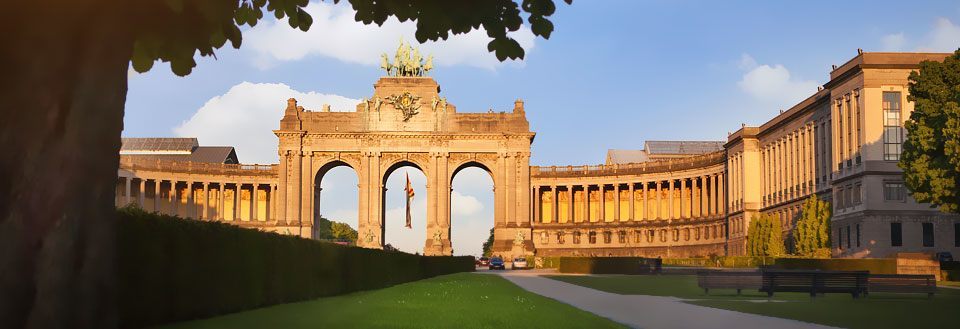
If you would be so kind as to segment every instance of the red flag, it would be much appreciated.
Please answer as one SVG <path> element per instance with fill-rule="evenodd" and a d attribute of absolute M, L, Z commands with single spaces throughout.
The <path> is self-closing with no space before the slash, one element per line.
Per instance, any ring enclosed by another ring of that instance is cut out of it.
<path fill-rule="evenodd" d="M 409 174 L 407 172 L 406 179 L 406 185 L 404 190 L 406 195 L 406 228 L 412 228 L 410 203 L 415 194 L 413 189 L 409 178 Z"/>

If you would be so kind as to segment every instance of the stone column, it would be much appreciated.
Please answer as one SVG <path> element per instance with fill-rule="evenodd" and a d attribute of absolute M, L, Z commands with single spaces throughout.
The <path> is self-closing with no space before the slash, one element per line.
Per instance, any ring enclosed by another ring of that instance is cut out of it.
<path fill-rule="evenodd" d="M 700 190 L 701 194 L 700 213 L 700 217 L 708 217 L 709 200 L 708 179 L 709 176 L 705 175 L 700 177 Z"/>
<path fill-rule="evenodd" d="M 234 221 L 242 221 L 241 211 L 241 207 L 242 197 L 241 199 L 242 183 L 237 182 L 239 183 L 235 183 L 234 207 L 233 218 Z"/>
<path fill-rule="evenodd" d="M 718 192 L 717 213 L 724 216 L 726 215 L 726 195 L 725 188 L 724 173 L 718 173 Z"/>
<path fill-rule="evenodd" d="M 288 151 L 283 151 L 279 151 L 278 182 L 278 198 L 277 202 L 278 206 L 277 215 L 277 224 L 281 225 L 286 223 L 288 218 L 287 211 L 287 195 L 290 189 L 288 186 L 288 179 L 287 167 L 290 161 L 288 158 Z M 363 203 L 362 198 L 359 202 L 362 206 Z M 358 217 L 363 217 L 363 214 L 358 214 Z M 360 177 L 360 173 L 358 169 L 357 175 Z M 360 239 L 358 236 L 358 242 Z"/>
<path fill-rule="evenodd" d="M 160 187 L 162 180 L 156 179 L 153 181 L 155 182 L 154 195 L 154 211 L 158 212 L 159 213 L 161 211 L 160 202 L 161 201 L 160 196 L 161 195 L 160 191 Z"/>
<path fill-rule="evenodd" d="M 186 186 L 187 194 L 186 207 L 185 216 L 188 218 L 196 218 L 196 203 L 194 199 L 195 198 L 193 188 L 193 181 L 188 181 Z"/>
<path fill-rule="evenodd" d="M 575 223 L 574 216 L 575 210 L 574 212 L 575 207 L 573 187 L 573 185 L 567 185 L 566 187 L 568 195 L 568 212 L 567 210 L 568 218 L 568 223 Z"/>
<path fill-rule="evenodd" d="M 177 182 L 174 180 L 170 180 L 170 191 L 168 197 L 170 200 L 170 214 L 174 216 L 179 216 L 179 199 L 176 186 Z"/>
<path fill-rule="evenodd" d="M 679 182 L 680 184 L 680 196 L 679 200 L 680 204 L 680 211 L 679 218 L 684 218 L 688 217 L 687 212 L 685 205 L 689 203 L 687 192 L 686 185 L 687 178 L 680 178 Z"/>
<path fill-rule="evenodd" d="M 648 193 L 649 185 L 648 187 L 648 182 L 643 182 L 642 188 L 643 198 L 643 205 L 644 203 L 643 211 L 641 215 L 641 219 L 644 220 L 648 219 L 650 210 Z"/>
<path fill-rule="evenodd" d="M 224 214 L 225 206 L 224 208 L 225 200 L 225 187 L 223 182 L 219 182 L 218 202 L 217 219 L 221 221 L 225 220 L 225 212 Z"/>
<path fill-rule="evenodd" d="M 618 183 L 614 183 L 614 220 L 615 222 L 619 222 L 620 218 L 620 184 Z"/>
<path fill-rule="evenodd" d="M 534 211 L 534 216 L 535 222 L 539 223 L 543 222 L 541 214 L 542 203 L 540 186 L 534 186 L 533 189 L 534 199 L 533 197 Z"/>
<path fill-rule="evenodd" d="M 203 208 L 201 218 L 205 220 L 209 220 L 209 199 L 210 201 L 209 192 L 209 182 L 204 182 L 202 183 L 203 189 Z"/>
<path fill-rule="evenodd" d="M 268 211 L 268 216 L 267 221 L 275 221 L 277 218 L 276 210 L 277 198 L 276 200 L 277 192 L 277 184 L 269 184 L 270 191 L 268 197 L 269 203 L 268 201 L 269 206 Z"/>
<path fill-rule="evenodd" d="M 712 177 L 711 186 L 711 191 L 712 195 L 710 205 L 710 215 L 719 215 L 719 205 L 718 201 L 719 199 L 719 195 L 722 190 L 720 185 L 718 185 L 718 174 L 711 175 L 711 179 Z"/>
<path fill-rule="evenodd" d="M 675 179 L 670 179 L 668 182 L 668 219 L 672 219 L 676 218 L 676 214 L 674 212 L 674 183 Z"/>
<path fill-rule="evenodd" d="M 606 221 L 605 206 L 605 183 L 598 183 L 599 206 L 599 211 L 598 222 L 602 223 Z"/>
<path fill-rule="evenodd" d="M 552 211 L 551 215 L 552 219 L 552 223 L 558 223 L 559 221 L 559 194 L 557 190 L 557 186 L 553 185 L 551 188 L 551 192 L 553 197 L 551 202 L 553 203 L 551 205 Z"/>
<path fill-rule="evenodd" d="M 661 203 L 662 203 L 661 197 L 662 197 L 661 187 L 662 181 L 658 180 L 655 184 L 655 209 L 656 219 L 663 219 L 663 211 Z"/>
<path fill-rule="evenodd" d="M 259 216 L 258 210 L 259 206 L 258 197 L 258 183 L 253 183 L 251 190 L 251 196 L 250 217 L 250 221 L 256 221 Z"/>
<path fill-rule="evenodd" d="M 634 221 L 636 220 L 635 211 L 635 182 L 630 182 L 629 185 L 628 189 L 629 195 L 629 208 L 628 206 L 629 215 L 628 217 L 629 221 Z"/>
<path fill-rule="evenodd" d="M 145 208 L 145 186 L 146 180 L 144 179 L 140 179 L 139 182 L 139 186 L 138 203 L 142 210 L 143 209 Z"/>
<path fill-rule="evenodd" d="M 590 221 L 589 194 L 589 185 L 583 185 L 584 206 L 583 209 L 583 222 L 585 222 L 589 223 Z"/>
<path fill-rule="evenodd" d="M 132 178 L 130 177 L 124 177 L 125 184 L 124 197 L 124 202 L 123 206 L 125 206 L 131 202 L 131 182 Z"/>

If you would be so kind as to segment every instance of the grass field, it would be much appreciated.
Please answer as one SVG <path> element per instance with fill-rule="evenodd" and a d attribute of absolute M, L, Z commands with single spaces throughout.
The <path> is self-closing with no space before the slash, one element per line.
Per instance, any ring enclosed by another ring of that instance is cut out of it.
<path fill-rule="evenodd" d="M 697 286 L 695 276 L 625 276 L 551 276 L 550 278 L 595 289 L 622 294 L 637 294 L 661 296 L 673 296 L 685 299 L 689 303 L 697 305 L 797 320 L 847 328 L 956 328 L 960 322 L 956 318 L 956 313 L 960 308 L 960 290 L 941 288 L 932 300 L 921 294 L 887 294 L 875 293 L 866 298 L 854 299 L 848 294 L 829 294 L 811 299 L 807 293 L 778 293 L 771 299 L 756 291 L 743 291 L 743 296 L 737 296 L 734 290 L 717 290 L 706 296 Z"/>
<path fill-rule="evenodd" d="M 162 327 L 171 329 L 206 328 L 453 328 L 500 328 L 511 327 L 562 328 L 623 328 L 619 324 L 559 302 L 529 292 L 498 276 L 467 273 L 442 276 L 383 289 L 270 307 L 201 320 L 178 323 Z"/>

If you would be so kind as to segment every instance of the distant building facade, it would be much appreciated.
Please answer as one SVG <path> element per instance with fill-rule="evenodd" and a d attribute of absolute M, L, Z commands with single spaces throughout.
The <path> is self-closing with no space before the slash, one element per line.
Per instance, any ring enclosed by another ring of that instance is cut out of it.
<path fill-rule="evenodd" d="M 412 165 L 427 175 L 428 231 L 424 249 L 427 254 L 450 254 L 450 182 L 460 169 L 471 166 L 486 170 L 494 180 L 494 251 L 506 255 L 535 254 L 551 256 L 640 256 L 683 257 L 744 254 L 748 224 L 761 213 L 778 217 L 788 238 L 801 215 L 801 203 L 814 194 L 833 203 L 832 252 L 835 257 L 883 257 L 899 252 L 960 252 L 960 216 L 944 214 L 911 199 L 904 186 L 901 170 L 897 167 L 904 135 L 903 124 L 914 107 L 907 99 L 907 76 L 924 60 L 941 60 L 950 54 L 904 53 L 862 53 L 830 72 L 830 81 L 810 97 L 758 127 L 745 125 L 722 141 L 647 141 L 641 150 L 609 150 L 604 166 L 528 166 L 532 137 L 521 100 L 511 112 L 460 113 L 439 94 L 439 86 L 420 69 L 399 69 L 388 63 L 388 75 L 376 83 L 374 95 L 349 112 L 307 111 L 290 99 L 277 131 L 280 165 L 241 165 L 232 147 L 201 147 L 195 139 L 124 139 L 116 204 L 136 203 L 148 210 L 307 237 L 315 236 L 312 226 L 319 212 L 319 182 L 325 172 L 336 165 L 354 168 L 360 179 L 358 245 L 373 248 L 383 247 L 383 183 L 396 166 Z"/>

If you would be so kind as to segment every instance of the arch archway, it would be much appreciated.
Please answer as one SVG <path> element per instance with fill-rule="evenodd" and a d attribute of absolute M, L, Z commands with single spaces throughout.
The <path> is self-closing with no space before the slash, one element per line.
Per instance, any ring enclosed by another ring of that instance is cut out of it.
<path fill-rule="evenodd" d="M 483 252 L 482 245 L 488 238 L 489 232 L 494 228 L 495 190 L 494 176 L 489 167 L 477 161 L 468 161 L 456 166 L 451 174 L 450 183 L 451 189 L 449 198 L 450 202 L 448 218 L 451 220 L 448 226 L 450 232 L 453 255 L 468 255 L 481 256 Z"/>
<path fill-rule="evenodd" d="M 410 159 L 400 159 L 386 164 L 381 178 L 380 215 L 379 223 L 381 228 L 381 243 L 385 249 L 391 248 L 410 253 L 424 253 L 422 241 L 427 238 L 427 229 L 430 219 L 426 210 L 432 205 L 429 199 L 427 171 L 424 170 L 425 165 L 418 161 Z M 414 194 L 410 202 L 411 227 L 406 227 L 406 179 L 409 177 Z"/>
<path fill-rule="evenodd" d="M 311 239 L 338 240 L 336 236 L 326 230 L 332 230 L 331 223 L 323 223 L 324 220 L 346 224 L 356 231 L 359 226 L 358 220 L 359 214 L 359 174 L 350 163 L 340 160 L 334 160 L 321 165 L 314 174 L 313 212 Z M 334 242 L 343 243 L 342 236 L 340 240 Z"/>

